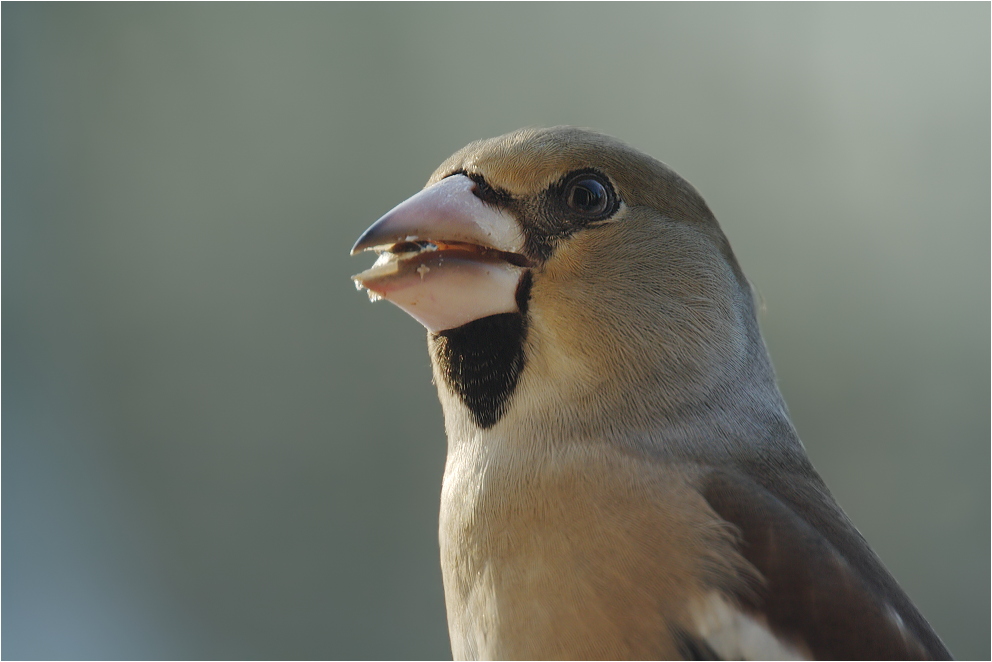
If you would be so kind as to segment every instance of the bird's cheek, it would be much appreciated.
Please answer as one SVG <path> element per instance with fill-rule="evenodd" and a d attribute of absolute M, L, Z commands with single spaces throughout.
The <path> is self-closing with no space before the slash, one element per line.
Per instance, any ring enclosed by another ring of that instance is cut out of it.
<path fill-rule="evenodd" d="M 458 251 L 424 252 L 416 256 L 400 260 L 382 260 L 370 269 L 355 277 L 358 287 L 367 289 L 372 299 L 382 298 L 396 305 L 434 333 L 459 327 L 472 321 L 493 315 L 518 311 L 515 294 L 524 269 L 497 258 L 488 259 L 478 253 L 462 253 Z"/>

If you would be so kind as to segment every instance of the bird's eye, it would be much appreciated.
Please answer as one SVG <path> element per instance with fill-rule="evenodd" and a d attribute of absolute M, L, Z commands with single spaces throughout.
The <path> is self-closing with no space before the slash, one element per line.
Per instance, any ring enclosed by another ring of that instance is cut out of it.
<path fill-rule="evenodd" d="M 610 195 L 606 187 L 597 177 L 585 176 L 571 183 L 566 192 L 566 202 L 571 209 L 584 215 L 595 216 L 601 214 L 607 210 L 610 205 Z"/>

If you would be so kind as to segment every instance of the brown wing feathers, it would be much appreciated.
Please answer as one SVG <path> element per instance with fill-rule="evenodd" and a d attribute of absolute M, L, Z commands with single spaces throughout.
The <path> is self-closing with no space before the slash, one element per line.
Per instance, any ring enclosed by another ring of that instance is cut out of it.
<path fill-rule="evenodd" d="M 806 647 L 819 659 L 951 659 L 939 640 L 927 642 L 929 650 L 921 643 L 929 632 L 915 633 L 901 619 L 910 621 L 912 617 L 899 614 L 884 594 L 878 593 L 829 541 L 770 492 L 745 476 L 727 471 L 714 471 L 705 482 L 703 494 L 717 514 L 738 528 L 742 537 L 741 554 L 765 577 L 765 585 L 757 591 L 757 597 L 738 595 L 738 600 L 746 609 L 763 615 L 769 625 L 779 636 Z"/>

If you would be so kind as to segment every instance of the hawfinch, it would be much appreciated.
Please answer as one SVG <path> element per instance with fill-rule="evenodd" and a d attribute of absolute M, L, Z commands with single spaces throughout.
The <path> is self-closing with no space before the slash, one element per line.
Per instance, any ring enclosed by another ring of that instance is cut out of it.
<path fill-rule="evenodd" d="M 455 659 L 948 659 L 948 651 L 833 498 L 811 464 L 791 422 L 757 324 L 753 292 L 712 212 L 694 188 L 666 165 L 605 135 L 570 127 L 522 130 L 467 145 L 440 165 L 423 190 L 391 210 L 360 237 L 351 253 L 374 250 L 380 258 L 353 279 L 374 298 L 392 302 L 424 324 L 448 440 L 440 509 L 440 552 L 451 646 Z"/>

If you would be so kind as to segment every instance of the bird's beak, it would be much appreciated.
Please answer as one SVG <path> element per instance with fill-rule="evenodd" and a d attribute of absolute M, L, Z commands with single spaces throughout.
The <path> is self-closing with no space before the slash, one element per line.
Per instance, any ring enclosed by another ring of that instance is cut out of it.
<path fill-rule="evenodd" d="M 516 290 L 521 277 L 530 262 L 522 255 L 524 239 L 519 226 L 513 217 L 485 203 L 474 194 L 475 184 L 469 177 L 460 174 L 450 176 L 416 194 L 387 213 L 361 235 L 350 253 L 374 250 L 380 254 L 373 267 L 353 277 L 359 289 L 367 289 L 372 300 L 381 298 L 391 301 L 435 333 L 454 328 L 490 315 L 517 311 Z"/>

